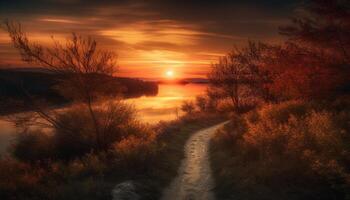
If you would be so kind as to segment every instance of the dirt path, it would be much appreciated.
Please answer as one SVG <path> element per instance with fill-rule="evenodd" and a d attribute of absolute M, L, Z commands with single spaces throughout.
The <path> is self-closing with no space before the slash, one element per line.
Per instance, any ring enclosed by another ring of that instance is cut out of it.
<path fill-rule="evenodd" d="M 221 123 L 221 124 L 199 131 L 193 134 L 187 142 L 185 146 L 185 158 L 182 162 L 178 172 L 178 175 L 173 181 L 168 188 L 166 188 L 162 196 L 162 200 L 215 200 L 214 195 L 211 190 L 214 185 L 212 178 L 210 166 L 209 161 L 208 148 L 210 139 L 217 129 L 221 127 L 225 123 Z"/>

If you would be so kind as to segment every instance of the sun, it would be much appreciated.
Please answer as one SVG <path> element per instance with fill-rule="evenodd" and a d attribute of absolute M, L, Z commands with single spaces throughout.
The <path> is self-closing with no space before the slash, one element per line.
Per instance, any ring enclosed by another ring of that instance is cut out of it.
<path fill-rule="evenodd" d="M 170 70 L 168 70 L 168 72 L 167 70 L 165 74 L 167 78 L 173 78 L 174 76 L 174 71 Z"/>

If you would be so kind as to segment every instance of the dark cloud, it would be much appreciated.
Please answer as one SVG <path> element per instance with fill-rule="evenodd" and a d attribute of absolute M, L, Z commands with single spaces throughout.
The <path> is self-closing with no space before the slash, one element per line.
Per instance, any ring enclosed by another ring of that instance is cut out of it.
<path fill-rule="evenodd" d="M 3 15 L 11 15 L 15 14 L 20 15 L 59 15 L 76 17 L 87 16 L 105 16 L 116 17 L 133 20 L 145 17 L 143 14 L 151 14 L 146 17 L 148 18 L 168 19 L 195 22 L 218 21 L 247 20 L 260 16 L 260 20 L 264 18 L 286 17 L 286 14 L 290 13 L 291 7 L 295 4 L 296 0 L 286 0 L 282 1 L 278 0 L 263 1 L 259 0 L 173 0 L 150 0 L 146 1 L 138 0 L 51 0 L 2 0 L 0 10 Z M 102 13 L 98 10 L 102 8 L 109 8 L 115 12 Z"/>

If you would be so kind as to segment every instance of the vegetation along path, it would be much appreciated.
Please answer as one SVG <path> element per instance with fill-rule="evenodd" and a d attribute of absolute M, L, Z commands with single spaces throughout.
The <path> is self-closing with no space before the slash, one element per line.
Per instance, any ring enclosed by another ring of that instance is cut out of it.
<path fill-rule="evenodd" d="M 214 199 L 214 195 L 211 191 L 214 185 L 210 168 L 209 161 L 208 149 L 209 143 L 211 137 L 216 131 L 218 129 L 223 126 L 225 122 L 220 124 L 219 124 L 203 130 L 201 130 L 193 134 L 187 142 L 185 148 L 185 157 L 181 164 L 179 170 L 178 175 L 173 181 L 168 188 L 165 189 L 162 199 L 165 200 L 210 200 Z"/>

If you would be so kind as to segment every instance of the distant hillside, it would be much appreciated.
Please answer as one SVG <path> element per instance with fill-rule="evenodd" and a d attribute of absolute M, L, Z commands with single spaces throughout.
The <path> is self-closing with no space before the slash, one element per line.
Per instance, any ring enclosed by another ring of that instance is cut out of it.
<path fill-rule="evenodd" d="M 55 105 L 60 104 L 69 103 L 69 101 L 59 94 L 53 87 L 58 83 L 58 80 L 64 78 L 60 75 L 52 73 L 48 73 L 44 71 L 36 70 L 7 70 L 0 69 L 0 96 L 2 101 L 6 100 L 17 101 L 26 101 L 28 96 L 26 92 L 41 99 L 46 101 L 51 104 Z M 126 98 L 138 97 L 143 96 L 155 96 L 158 92 L 158 85 L 156 82 L 144 81 L 139 79 L 129 78 L 113 77 L 117 83 L 121 85 L 122 90 L 122 95 Z M 15 108 L 8 108 L 0 105 L 0 113 L 5 113 Z M 116 88 L 116 92 L 120 92 L 120 88 Z"/>

